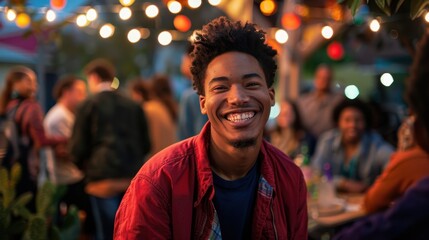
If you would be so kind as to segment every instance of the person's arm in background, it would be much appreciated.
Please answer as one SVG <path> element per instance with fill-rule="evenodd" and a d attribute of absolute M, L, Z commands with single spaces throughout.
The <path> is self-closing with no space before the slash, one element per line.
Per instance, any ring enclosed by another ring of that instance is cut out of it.
<path fill-rule="evenodd" d="M 46 146 L 55 146 L 59 144 L 63 144 L 67 143 L 67 138 L 63 137 L 48 137 L 45 132 L 43 124 L 44 115 L 40 105 L 36 102 L 32 102 L 25 106 L 20 107 L 25 107 L 23 115 L 24 129 L 24 133 L 28 128 L 29 137 L 34 141 L 34 145 L 36 149 Z"/>
<path fill-rule="evenodd" d="M 149 128 L 148 124 L 149 124 L 144 111 L 139 105 L 138 107 L 138 116 L 140 125 L 140 129 L 142 138 L 142 143 L 143 143 L 141 147 L 143 152 L 147 159 L 147 156 L 151 150 L 151 141 L 149 132 Z M 147 160 L 146 158 L 145 161 Z"/>
<path fill-rule="evenodd" d="M 364 239 L 368 240 L 373 239 L 426 239 L 429 233 L 427 226 L 427 221 L 429 217 L 429 208 L 427 207 L 429 200 L 429 176 L 420 181 L 413 187 L 408 190 L 403 197 L 399 200 L 390 208 L 384 212 L 368 216 L 352 225 L 351 227 L 344 229 L 333 238 L 335 240 L 359 240 Z"/>
<path fill-rule="evenodd" d="M 70 154 L 72 159 L 76 164 L 79 168 L 83 169 L 83 162 L 90 157 L 91 143 L 91 128 L 92 122 L 91 117 L 92 105 L 88 102 L 84 102 L 84 104 L 80 105 L 76 112 L 76 117 L 75 122 L 70 140 L 70 146 L 69 144 Z"/>

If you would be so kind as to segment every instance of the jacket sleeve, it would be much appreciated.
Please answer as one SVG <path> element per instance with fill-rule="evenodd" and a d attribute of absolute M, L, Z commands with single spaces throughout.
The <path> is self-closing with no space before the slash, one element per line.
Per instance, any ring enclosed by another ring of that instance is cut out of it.
<path fill-rule="evenodd" d="M 114 230 L 114 239 L 117 240 L 152 239 L 172 239 L 170 218 L 168 209 L 171 208 L 166 194 L 148 178 L 139 174 L 132 182 L 123 199 L 116 214 Z"/>
<path fill-rule="evenodd" d="M 298 223 L 296 226 L 295 236 L 291 239 L 308 239 L 308 218 L 307 197 L 307 191 L 306 184 L 303 177 L 301 177 L 299 191 L 299 202 L 300 204 L 298 210 L 297 217 Z"/>
<path fill-rule="evenodd" d="M 85 102 L 77 109 L 75 122 L 69 144 L 70 152 L 72 159 L 77 165 L 80 168 L 84 167 L 82 165 L 85 160 L 89 158 L 91 147 L 91 141 L 92 143 L 91 136 L 92 136 L 91 131 L 91 105 L 87 103 L 89 102 Z"/>

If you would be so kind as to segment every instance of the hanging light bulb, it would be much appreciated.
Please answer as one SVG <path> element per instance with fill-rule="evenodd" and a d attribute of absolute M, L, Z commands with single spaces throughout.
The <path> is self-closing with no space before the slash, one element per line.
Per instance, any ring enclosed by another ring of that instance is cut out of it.
<path fill-rule="evenodd" d="M 49 22 L 53 22 L 56 18 L 56 14 L 53 10 L 49 9 L 46 13 L 46 20 Z"/>
<path fill-rule="evenodd" d="M 122 20 L 127 20 L 131 18 L 132 14 L 132 12 L 130 8 L 128 7 L 122 7 L 120 10 L 119 15 Z"/>
<path fill-rule="evenodd" d="M 120 4 L 125 7 L 131 6 L 135 1 L 136 0 L 119 0 Z"/>
<path fill-rule="evenodd" d="M 174 1 L 169 1 L 167 4 L 167 6 L 170 12 L 174 14 L 175 14 L 179 13 L 182 9 L 182 4 L 181 6 L 180 2 L 173 0 Z"/>
<path fill-rule="evenodd" d="M 90 8 L 86 13 L 86 17 L 88 21 L 93 21 L 97 19 L 98 15 L 97 11 L 93 8 Z"/>
<path fill-rule="evenodd" d="M 50 4 L 53 9 L 57 10 L 61 10 L 65 7 L 66 3 L 66 0 L 50 0 Z"/>
<path fill-rule="evenodd" d="M 171 33 L 167 31 L 165 31 L 161 32 L 158 36 L 158 41 L 161 45 L 165 46 L 170 44 L 172 41 L 172 37 Z"/>
<path fill-rule="evenodd" d="M 20 28 L 25 28 L 29 26 L 31 22 L 31 18 L 30 17 L 27 13 L 23 12 L 24 13 L 19 13 L 16 17 L 15 21 L 16 25 Z"/>
<path fill-rule="evenodd" d="M 424 18 L 426 22 L 429 22 L 429 12 L 426 13 Z"/>
<path fill-rule="evenodd" d="M 133 29 L 129 31 L 127 35 L 128 40 L 132 43 L 134 43 L 138 42 L 141 38 L 141 32 L 137 29 Z"/>
<path fill-rule="evenodd" d="M 334 33 L 333 29 L 331 28 L 333 27 L 328 26 L 324 26 L 321 31 L 322 36 L 326 39 L 328 39 L 332 38 L 332 37 Z"/>
<path fill-rule="evenodd" d="M 112 24 L 108 23 L 104 25 L 103 25 L 100 29 L 99 33 L 102 38 L 108 38 L 112 36 L 113 36 L 115 29 L 115 28 Z"/>
<path fill-rule="evenodd" d="M 16 11 L 13 9 L 8 9 L 6 13 L 6 17 L 8 21 L 14 21 L 16 19 L 17 15 Z"/>
<path fill-rule="evenodd" d="M 202 2 L 201 0 L 188 0 L 188 3 L 189 7 L 196 9 L 197 8 L 201 6 Z"/>
<path fill-rule="evenodd" d="M 153 5 L 149 5 L 145 10 L 145 15 L 146 13 L 147 17 L 152 18 L 156 17 L 159 13 L 159 10 L 157 6 L 152 4 Z"/>
<path fill-rule="evenodd" d="M 288 41 L 288 37 L 289 37 L 287 32 L 285 30 L 281 29 L 280 29 L 278 30 L 277 30 L 275 34 L 275 38 L 277 42 L 283 44 L 287 42 Z"/>
<path fill-rule="evenodd" d="M 77 16 L 76 21 L 76 25 L 80 27 L 88 26 L 86 25 L 89 23 L 86 16 L 83 14 L 81 14 Z"/>
<path fill-rule="evenodd" d="M 370 26 L 371 31 L 376 32 L 378 32 L 381 26 L 380 25 L 379 21 L 377 19 L 373 19 L 370 23 L 369 28 Z"/>
<path fill-rule="evenodd" d="M 208 0 L 209 4 L 213 6 L 216 6 L 220 4 L 221 2 L 221 0 Z"/>

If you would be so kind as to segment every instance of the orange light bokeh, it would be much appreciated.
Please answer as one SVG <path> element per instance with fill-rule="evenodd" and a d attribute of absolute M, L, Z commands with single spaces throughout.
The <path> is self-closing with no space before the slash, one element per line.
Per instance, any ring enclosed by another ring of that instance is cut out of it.
<path fill-rule="evenodd" d="M 56 10 L 60 10 L 64 8 L 66 4 L 66 0 L 50 0 L 50 4 L 52 8 Z"/>
<path fill-rule="evenodd" d="M 260 9 L 262 13 L 266 16 L 270 16 L 274 14 L 276 12 L 277 8 L 277 3 L 272 0 L 265 0 L 260 3 Z"/>
<path fill-rule="evenodd" d="M 174 18 L 174 22 L 173 23 L 175 28 L 180 31 L 182 32 L 186 32 L 189 31 L 192 25 L 191 21 L 187 16 L 183 15 L 178 15 Z"/>
<path fill-rule="evenodd" d="M 31 20 L 30 16 L 26 13 L 19 13 L 16 18 L 15 22 L 18 27 L 21 28 L 25 28 L 29 26 L 31 22 Z"/>
<path fill-rule="evenodd" d="M 293 13 L 285 13 L 282 17 L 281 22 L 283 27 L 288 30 L 295 30 L 299 28 L 301 24 L 301 20 L 300 17 Z"/>

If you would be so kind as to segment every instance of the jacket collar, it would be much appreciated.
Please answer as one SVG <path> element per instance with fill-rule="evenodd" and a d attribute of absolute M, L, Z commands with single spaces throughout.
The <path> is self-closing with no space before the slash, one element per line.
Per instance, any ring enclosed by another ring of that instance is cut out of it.
<path fill-rule="evenodd" d="M 205 125 L 198 136 L 194 137 L 195 144 L 196 164 L 197 188 L 196 186 L 197 196 L 195 203 L 194 201 L 194 206 L 198 206 L 207 194 L 208 199 L 212 200 L 214 196 L 214 191 L 212 171 L 210 165 L 209 155 L 210 133 L 210 129 L 211 125 L 209 121 Z M 260 155 L 261 167 L 261 176 L 268 185 L 262 187 L 266 188 L 266 187 L 275 189 L 274 173 L 273 168 L 271 156 L 268 154 L 267 150 L 272 146 L 268 144 L 264 139 L 261 145 Z"/>

